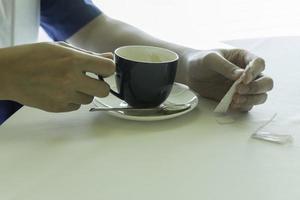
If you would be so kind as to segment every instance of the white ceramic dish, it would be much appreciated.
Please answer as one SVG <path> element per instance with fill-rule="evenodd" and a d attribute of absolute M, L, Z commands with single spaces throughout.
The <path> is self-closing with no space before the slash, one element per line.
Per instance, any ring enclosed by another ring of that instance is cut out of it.
<path fill-rule="evenodd" d="M 128 113 L 120 111 L 113 111 L 105 112 L 113 116 L 129 120 L 142 121 L 153 121 L 164 120 L 177 117 L 187 113 L 191 111 L 197 106 L 198 102 L 198 98 L 196 94 L 185 85 L 177 83 L 174 83 L 172 90 L 169 96 L 166 101 L 171 103 L 178 104 L 190 104 L 191 106 L 190 108 L 181 112 L 176 113 L 172 114 L 161 114 L 148 116 L 148 115 L 141 116 L 129 115 Z M 128 107 L 127 103 L 117 98 L 111 94 L 109 96 L 105 98 L 101 98 L 95 97 L 93 103 L 94 103 L 96 107 L 109 107 L 107 108 L 116 107 Z M 113 89 L 117 89 L 115 85 L 111 85 L 112 90 Z"/>

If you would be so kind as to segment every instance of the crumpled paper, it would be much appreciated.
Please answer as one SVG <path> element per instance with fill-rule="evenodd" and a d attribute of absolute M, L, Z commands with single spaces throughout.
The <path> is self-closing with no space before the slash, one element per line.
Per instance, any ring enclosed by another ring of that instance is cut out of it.
<path fill-rule="evenodd" d="M 219 113 L 226 113 L 228 110 L 233 98 L 234 94 L 236 93 L 237 87 L 244 79 L 245 75 L 245 73 L 243 73 L 239 79 L 234 82 L 234 83 L 222 99 L 215 109 L 214 112 Z"/>
<path fill-rule="evenodd" d="M 251 136 L 252 138 L 266 141 L 281 144 L 285 144 L 293 142 L 293 138 L 292 136 L 287 129 L 287 126 L 275 120 L 276 116 L 277 118 L 277 113 L 275 113 L 270 119 L 259 127 Z"/>

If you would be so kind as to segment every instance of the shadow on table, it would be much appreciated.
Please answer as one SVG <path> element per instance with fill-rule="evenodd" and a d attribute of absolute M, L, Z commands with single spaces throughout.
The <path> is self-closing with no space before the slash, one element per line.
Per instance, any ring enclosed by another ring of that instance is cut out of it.
<path fill-rule="evenodd" d="M 200 108 L 198 107 L 191 112 L 177 118 L 160 121 L 148 122 L 140 122 L 121 119 L 102 113 L 91 113 L 80 116 L 74 117 L 74 113 L 73 115 L 64 114 L 66 117 L 56 118 L 54 114 L 53 117 L 48 117 L 47 122 L 44 121 L 35 123 L 35 122 L 24 124 L 17 124 L 6 126 L 0 128 L 0 144 L 3 143 L 15 141 L 43 141 L 59 143 L 62 142 L 76 140 L 85 140 L 106 139 L 116 137 L 129 137 L 134 135 L 157 134 L 161 134 L 190 126 L 198 121 L 198 119 L 202 112 Z"/>
<path fill-rule="evenodd" d="M 198 106 L 192 111 L 182 116 L 175 118 L 166 120 L 149 122 L 140 122 L 121 119 L 102 113 L 89 113 L 88 110 L 79 112 L 79 115 L 64 113 L 59 115 L 55 114 L 48 114 L 45 120 L 40 120 L 37 122 L 27 122 L 5 126 L 0 128 L 0 145 L 5 143 L 16 142 L 34 141 L 58 144 L 75 141 L 81 141 L 104 140 L 126 138 L 132 138 L 146 135 L 151 137 L 156 135 L 163 136 L 178 136 L 187 135 L 199 137 L 205 134 L 205 131 L 214 131 L 214 126 L 220 126 L 212 112 L 217 103 L 201 98 Z M 236 123 L 230 126 L 238 128 L 247 126 L 247 125 L 251 120 L 248 115 L 239 115 Z M 209 134 L 215 134 L 214 132 Z M 227 126 L 223 124 L 222 126 Z"/>

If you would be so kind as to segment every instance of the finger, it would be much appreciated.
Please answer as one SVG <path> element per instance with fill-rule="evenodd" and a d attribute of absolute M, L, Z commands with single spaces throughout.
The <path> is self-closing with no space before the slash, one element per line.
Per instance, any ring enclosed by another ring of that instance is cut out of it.
<path fill-rule="evenodd" d="M 84 105 L 90 104 L 93 100 L 94 97 L 83 93 L 81 92 L 76 92 L 76 94 L 74 96 L 72 103 L 78 104 L 81 105 L 81 104 Z"/>
<path fill-rule="evenodd" d="M 78 58 L 79 60 L 79 62 L 77 64 L 79 69 L 84 73 L 89 72 L 99 75 L 103 77 L 107 77 L 111 75 L 115 72 L 115 63 L 111 59 L 103 57 L 98 57 L 92 56 L 82 55 Z"/>
<path fill-rule="evenodd" d="M 216 72 L 222 75 L 231 80 L 236 80 L 240 77 L 244 70 L 235 65 L 229 61 L 227 60 L 219 54 L 215 52 L 213 52 L 208 54 L 207 54 L 204 59 L 205 65 L 206 65 L 211 69 Z"/>
<path fill-rule="evenodd" d="M 78 110 L 80 107 L 80 105 L 73 103 L 68 104 L 64 109 L 63 107 L 63 112 L 68 112 Z"/>
<path fill-rule="evenodd" d="M 274 84 L 273 80 L 270 77 L 264 76 L 260 78 L 253 81 L 249 84 L 248 85 L 242 84 L 238 85 L 237 90 L 238 93 L 241 94 L 258 94 L 265 93 L 273 89 L 274 85 Z"/>
<path fill-rule="evenodd" d="M 243 112 L 248 112 L 254 107 L 252 106 L 243 106 L 245 107 L 241 107 L 237 109 L 238 111 Z"/>
<path fill-rule="evenodd" d="M 99 80 L 94 79 L 87 76 L 83 75 L 82 80 L 78 84 L 77 91 L 78 91 L 91 96 L 103 97 L 108 96 L 110 87 L 109 86 L 106 82 Z"/>
<path fill-rule="evenodd" d="M 247 112 L 251 110 L 254 106 L 253 105 L 249 106 L 250 105 L 244 106 L 237 105 L 235 104 L 231 104 L 229 109 L 232 111 Z"/>
<path fill-rule="evenodd" d="M 99 56 L 100 54 L 95 55 L 94 53 L 86 53 L 90 51 L 87 51 L 73 46 L 67 43 L 63 42 L 57 42 L 55 44 L 68 49 L 74 51 L 74 56 L 72 57 L 68 57 L 68 59 L 66 59 L 66 64 L 70 64 L 70 58 L 72 63 L 72 64 L 77 66 L 81 71 L 83 73 L 89 72 L 97 74 L 102 76 L 105 77 L 112 75 L 115 71 L 115 64 L 113 60 L 109 58 L 105 58 L 109 56 L 108 53 L 104 53 L 103 56 Z"/>
<path fill-rule="evenodd" d="M 74 50 L 85 53 L 96 56 L 104 57 L 106 58 L 113 59 L 113 54 L 110 52 L 102 53 L 98 53 L 91 51 L 87 50 L 77 47 L 65 42 L 59 41 L 61 42 L 56 42 L 56 44 L 57 44 L 64 47 L 73 49 Z"/>
<path fill-rule="evenodd" d="M 113 57 L 113 53 L 109 52 L 104 53 L 98 54 L 102 57 L 108 58 L 113 60 L 114 56 Z"/>
<path fill-rule="evenodd" d="M 265 61 L 261 58 L 249 53 L 251 55 L 246 56 L 246 58 L 244 58 L 249 60 L 245 62 L 247 63 L 247 64 L 245 72 L 245 80 L 244 78 L 243 83 L 247 84 L 254 80 L 254 79 L 264 71 L 265 67 Z"/>
<path fill-rule="evenodd" d="M 235 107 L 242 107 L 249 106 L 258 105 L 262 104 L 266 102 L 267 98 L 268 97 L 266 93 L 262 94 L 252 95 L 240 95 L 236 94 L 233 98 L 232 106 Z"/>
<path fill-rule="evenodd" d="M 70 49 L 85 53 L 93 55 L 99 55 L 99 54 L 94 52 L 83 49 L 72 45 L 66 42 L 61 41 L 57 42 L 54 43 L 63 47 L 70 48 Z"/>

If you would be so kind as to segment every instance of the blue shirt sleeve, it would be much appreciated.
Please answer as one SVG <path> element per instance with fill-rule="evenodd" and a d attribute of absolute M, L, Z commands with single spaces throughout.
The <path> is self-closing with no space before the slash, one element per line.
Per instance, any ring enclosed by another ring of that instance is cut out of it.
<path fill-rule="evenodd" d="M 40 13 L 41 17 L 40 24 L 47 33 L 53 40 L 58 41 L 63 41 L 67 39 L 96 17 L 103 13 L 93 4 L 91 0 L 41 0 L 41 11 Z"/>

